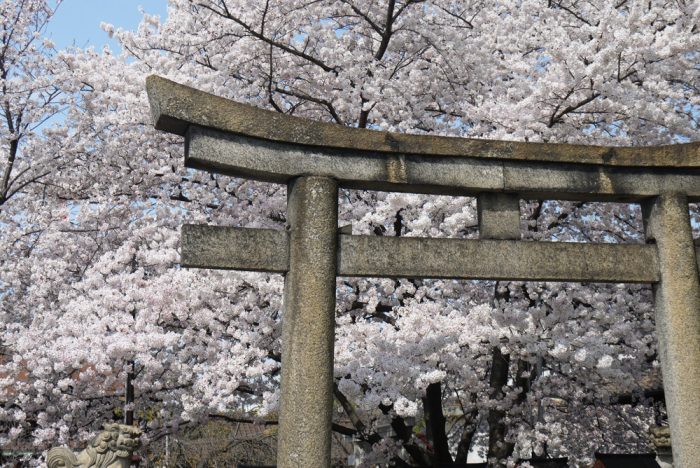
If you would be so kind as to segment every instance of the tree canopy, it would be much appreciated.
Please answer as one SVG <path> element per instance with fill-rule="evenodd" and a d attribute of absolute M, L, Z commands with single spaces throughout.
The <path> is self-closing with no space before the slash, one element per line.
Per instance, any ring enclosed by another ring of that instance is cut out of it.
<path fill-rule="evenodd" d="M 157 74 L 224 97 L 289 114 L 344 125 L 405 132 L 531 141 L 635 145 L 668 143 L 699 139 L 700 5 L 697 1 L 371 0 L 169 0 L 167 19 L 146 15 L 136 31 L 117 30 L 105 22 L 102 29 L 119 40 L 125 52 L 72 48 L 58 51 L 43 35 L 57 3 L 43 0 L 1 0 L 0 9 L 0 355 L 0 444 L 9 447 L 84 441 L 121 407 L 127 373 L 132 373 L 137 396 L 133 408 L 151 440 L 211 418 L 275 420 L 278 402 L 283 279 L 278 275 L 179 268 L 179 226 L 185 222 L 282 229 L 286 220 L 286 187 L 184 169 L 181 139 L 153 130 L 144 87 L 146 75 Z M 650 287 L 632 285 L 339 278 L 337 285 L 335 378 L 336 430 L 362 441 L 364 467 L 379 462 L 398 466 L 465 461 L 469 451 L 501 460 L 547 455 L 589 460 L 595 450 L 641 451 L 648 449 L 647 430 L 663 413 Z M 475 199 L 343 190 L 340 197 L 340 224 L 352 224 L 354 233 L 398 236 L 477 237 Z M 643 242 L 640 207 L 626 204 L 526 200 L 521 203 L 522 239 L 586 242 Z M 691 206 L 695 227 L 699 210 Z"/>

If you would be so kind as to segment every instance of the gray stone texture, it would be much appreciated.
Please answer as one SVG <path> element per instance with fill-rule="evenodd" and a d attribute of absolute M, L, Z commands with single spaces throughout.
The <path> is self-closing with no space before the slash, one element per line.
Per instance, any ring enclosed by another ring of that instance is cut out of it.
<path fill-rule="evenodd" d="M 681 468 L 697 467 L 700 462 L 700 284 L 690 223 L 688 201 L 684 195 L 674 194 L 664 194 L 645 206 L 647 238 L 656 242 L 660 265 L 660 282 L 654 285 L 656 313 L 656 325 L 666 404 L 671 432 L 674 466 Z"/>
<path fill-rule="evenodd" d="M 261 229 L 236 228 L 220 226 L 196 225 L 183 225 L 181 229 L 181 266 L 189 268 L 200 268 L 231 269 L 251 271 L 261 271 L 277 273 L 285 273 L 289 268 L 288 247 L 288 233 L 284 231 Z"/>
<path fill-rule="evenodd" d="M 279 468 L 326 468 L 330 466 L 331 432 L 333 393 L 333 380 L 337 223 L 338 188 L 334 179 L 320 177 L 300 177 L 291 183 L 288 190 L 288 221 L 290 230 L 289 253 L 289 270 L 286 276 L 282 336 L 282 373 L 277 462 Z"/>
<path fill-rule="evenodd" d="M 337 249 L 337 276 L 480 279 L 534 281 L 563 281 L 653 283 L 659 279 L 656 249 L 653 245 L 625 244 L 594 244 L 492 240 L 474 240 L 408 237 L 404 238 L 339 234 Z M 188 267 L 262 271 L 284 273 L 289 269 L 288 232 L 260 229 L 187 225 L 183 227 L 182 254 L 182 265 Z"/>
<path fill-rule="evenodd" d="M 425 135 L 410 135 L 353 128 L 327 123 L 321 123 L 265 110 L 239 103 L 188 87 L 157 76 L 149 76 L 146 83 L 153 120 L 157 129 L 183 135 L 191 124 L 260 139 L 300 145 L 375 152 L 470 157 L 483 159 L 537 161 L 615 166 L 680 167 L 700 167 L 700 143 L 653 147 L 607 147 L 582 145 L 535 143 L 483 140 Z"/>
<path fill-rule="evenodd" d="M 646 169 L 583 164 L 530 162 L 503 159 L 391 153 L 351 150 L 336 147 L 302 146 L 223 132 L 193 125 L 186 132 L 186 166 L 268 182 L 285 183 L 296 177 L 311 174 L 336 178 L 341 186 L 346 188 L 458 195 L 475 195 L 485 192 L 503 191 L 517 193 L 523 198 L 540 199 L 638 201 L 670 190 L 685 193 L 694 198 L 700 198 L 700 168 L 666 168 Z"/>
<path fill-rule="evenodd" d="M 700 172 L 696 169 L 664 168 L 634 168 L 568 164 L 548 164 L 536 162 L 525 163 L 512 161 L 504 163 L 504 190 L 520 193 L 524 198 L 535 199 L 615 201 L 642 201 L 652 196 L 668 192 L 685 193 L 694 198 L 700 197 Z"/>
<path fill-rule="evenodd" d="M 491 239 L 514 240 L 520 239 L 520 201 L 517 195 L 505 193 L 486 193 L 478 196 L 477 201 L 477 205 L 479 229 L 479 234 L 481 239 Z"/>
<path fill-rule="evenodd" d="M 458 161 L 454 158 L 430 158 L 430 164 L 424 164 L 423 158 L 409 158 L 374 152 L 353 152 L 311 147 L 296 147 L 277 142 L 264 141 L 194 126 L 187 131 L 186 163 L 188 167 L 205 168 L 227 174 L 272 182 L 285 183 L 295 177 L 310 174 L 337 178 L 345 187 L 393 190 L 410 185 L 433 185 L 448 190 L 452 187 L 467 189 L 478 187 L 494 190 L 503 185 L 503 171 L 500 163 L 466 158 Z"/>
<path fill-rule="evenodd" d="M 132 461 L 132 454 L 140 445 L 141 430 L 137 427 L 126 425 L 110 423 L 105 423 L 103 432 L 99 433 L 90 443 L 87 448 L 79 452 L 74 452 L 70 449 L 65 447 L 58 447 L 50 449 L 46 456 L 46 468 L 130 468 Z"/>
<path fill-rule="evenodd" d="M 561 243 L 555 242 L 540 242 L 419 238 L 402 238 L 371 236 L 340 236 L 340 255 L 338 276 L 434 278 L 477 279 L 533 281 L 619 282 L 640 283 L 654 282 L 658 278 L 656 256 L 653 246 L 638 245 Z"/>

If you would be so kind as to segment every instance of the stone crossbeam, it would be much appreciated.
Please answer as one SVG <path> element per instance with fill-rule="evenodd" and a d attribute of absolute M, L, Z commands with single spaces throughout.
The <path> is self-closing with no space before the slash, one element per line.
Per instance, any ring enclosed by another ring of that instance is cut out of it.
<path fill-rule="evenodd" d="M 339 234 L 337 276 L 478 279 L 540 281 L 655 283 L 659 278 L 656 249 L 653 245 L 633 244 L 599 244 L 494 240 L 473 240 L 434 238 L 403 238 Z M 194 225 L 183 225 L 182 230 L 182 265 L 186 267 L 262 271 L 285 273 L 288 268 L 288 231 L 276 230 Z"/>
<path fill-rule="evenodd" d="M 287 183 L 296 177 L 311 174 L 336 178 L 343 188 L 472 196 L 482 192 L 503 191 L 519 194 L 522 199 L 544 199 L 620 201 L 638 201 L 667 192 L 682 192 L 694 199 L 700 199 L 700 170 L 696 168 L 675 169 L 663 168 L 646 169 L 587 165 L 567 163 L 528 162 L 517 160 L 500 160 L 485 158 L 370 152 L 330 148 L 303 147 L 228 133 L 192 125 L 186 133 L 185 166 L 268 182 Z"/>
<path fill-rule="evenodd" d="M 286 231 L 263 229 L 237 228 L 199 225 L 183 225 L 181 229 L 181 266 L 186 267 L 221 269 L 236 269 L 248 271 L 260 271 L 276 273 L 285 273 L 289 270 L 288 235 Z"/>
<path fill-rule="evenodd" d="M 700 168 L 700 143 L 647 147 L 607 147 L 603 146 L 518 142 L 421 135 L 411 135 L 354 128 L 312 121 L 262 109 L 236 102 L 189 87 L 158 76 L 149 76 L 146 82 L 155 128 L 183 136 L 191 125 L 199 126 L 271 141 L 323 148 L 347 149 L 356 152 L 405 153 L 450 156 L 464 156 L 485 159 L 502 159 L 630 167 L 647 167 L 652 168 L 671 167 Z"/>
<path fill-rule="evenodd" d="M 641 201 L 663 193 L 685 193 L 691 201 L 700 200 L 700 143 L 652 147 L 612 147 L 496 141 L 421 135 L 409 135 L 352 128 L 301 119 L 244 105 L 157 77 L 148 77 L 147 86 L 156 128 L 186 137 L 186 166 L 252 179 L 286 184 L 296 177 L 311 174 L 335 178 L 341 187 L 363 189 L 461 195 L 473 195 L 483 192 L 505 191 L 520 194 L 521 198 L 548 199 Z"/>

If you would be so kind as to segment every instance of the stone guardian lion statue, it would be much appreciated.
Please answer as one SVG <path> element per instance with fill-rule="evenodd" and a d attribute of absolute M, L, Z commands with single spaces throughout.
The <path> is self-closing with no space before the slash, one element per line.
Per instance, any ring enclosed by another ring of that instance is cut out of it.
<path fill-rule="evenodd" d="M 93 439 L 89 447 L 77 454 L 65 447 L 52 448 L 47 455 L 47 468 L 128 468 L 131 463 L 131 458 L 133 453 L 139 445 L 141 432 L 139 428 L 125 425 L 108 423 L 103 426 L 104 430 Z"/>

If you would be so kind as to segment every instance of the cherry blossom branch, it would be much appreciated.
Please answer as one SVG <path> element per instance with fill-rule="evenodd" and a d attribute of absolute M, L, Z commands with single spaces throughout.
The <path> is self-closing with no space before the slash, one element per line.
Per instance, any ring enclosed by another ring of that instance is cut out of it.
<path fill-rule="evenodd" d="M 240 26 L 252 36 L 262 41 L 288 53 L 303 59 L 317 66 L 326 72 L 339 73 L 336 67 L 328 65 L 321 60 L 295 48 L 274 40 L 262 34 L 240 19 L 231 13 L 226 6 L 225 2 L 223 2 L 223 11 L 218 10 L 204 3 L 197 3 L 197 5 L 208 10 L 221 17 L 231 20 Z"/>

